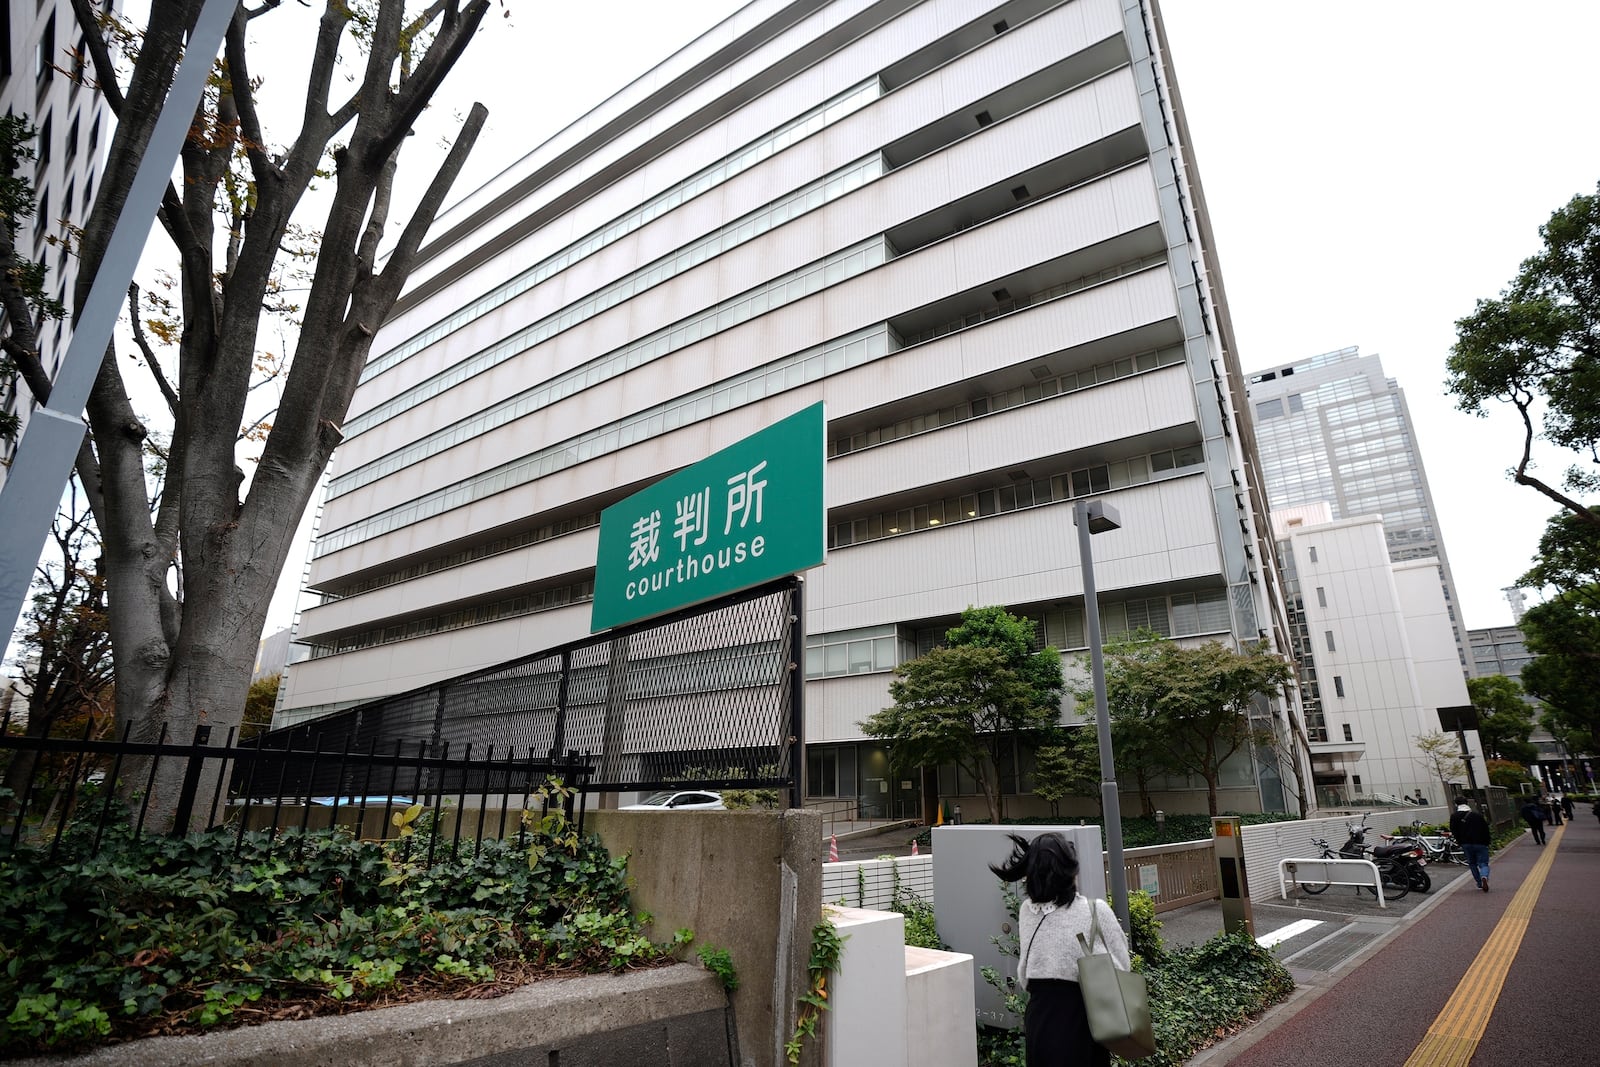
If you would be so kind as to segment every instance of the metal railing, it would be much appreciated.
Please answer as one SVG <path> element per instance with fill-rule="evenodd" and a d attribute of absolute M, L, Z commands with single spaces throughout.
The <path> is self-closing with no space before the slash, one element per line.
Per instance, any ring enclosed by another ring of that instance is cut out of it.
<path fill-rule="evenodd" d="M 362 837 L 392 837 L 395 813 L 418 805 L 432 816 L 427 859 L 431 864 L 436 846 L 447 843 L 452 856 L 468 839 L 475 849 L 486 838 L 522 833 L 521 811 L 534 802 L 547 809 L 546 783 L 553 777 L 572 789 L 561 802 L 581 833 L 583 789 L 594 771 L 589 759 L 571 751 L 562 760 L 510 748 L 459 746 L 453 754 L 450 742 L 396 742 L 380 751 L 376 740 L 364 750 L 294 747 L 268 734 L 239 745 L 230 730 L 224 745 L 210 744 L 209 728 L 200 726 L 187 744 L 169 739 L 164 724 L 154 742 L 133 741 L 127 729 L 119 739 L 14 736 L 4 731 L 10 722 L 0 722 L 0 764 L 10 782 L 9 795 L 0 798 L 0 858 L 20 848 L 42 849 L 55 858 L 70 836 L 75 854 L 97 853 L 113 830 L 124 825 L 136 839 L 158 822 L 169 837 L 225 824 L 235 832 L 236 847 L 247 831 L 306 832 L 343 824 Z M 184 771 L 172 813 L 152 811 L 152 794 L 163 764 L 178 760 Z"/>
<path fill-rule="evenodd" d="M 1126 883 L 1130 889 L 1142 889 L 1152 893 L 1157 914 L 1215 898 L 1218 893 L 1213 845 L 1210 839 L 1127 849 L 1123 854 Z"/>

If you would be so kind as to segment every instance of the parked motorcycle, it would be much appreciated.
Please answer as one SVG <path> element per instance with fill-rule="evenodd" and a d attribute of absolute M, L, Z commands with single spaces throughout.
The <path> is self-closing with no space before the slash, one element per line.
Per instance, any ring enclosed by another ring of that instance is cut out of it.
<path fill-rule="evenodd" d="M 1394 842 L 1372 846 L 1366 845 L 1365 836 L 1369 829 L 1365 824 L 1367 816 L 1364 815 L 1360 824 L 1347 824 L 1348 838 L 1338 852 L 1346 858 L 1370 859 L 1377 865 L 1383 884 L 1425 893 L 1431 889 L 1431 879 L 1426 870 L 1425 848 L 1418 842 Z"/>

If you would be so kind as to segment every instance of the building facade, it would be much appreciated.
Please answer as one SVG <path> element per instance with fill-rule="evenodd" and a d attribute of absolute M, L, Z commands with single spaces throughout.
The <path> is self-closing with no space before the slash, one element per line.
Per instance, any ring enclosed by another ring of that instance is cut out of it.
<path fill-rule="evenodd" d="M 1395 562 L 1435 559 L 1463 674 L 1468 670 L 1464 628 L 1457 606 L 1459 602 L 1403 390 L 1384 374 L 1380 358 L 1351 347 L 1248 374 L 1248 392 L 1271 510 L 1327 501 L 1335 517 L 1381 514 L 1389 558 Z"/>
<path fill-rule="evenodd" d="M 859 798 L 864 814 L 915 811 L 925 786 L 890 775 L 883 749 L 864 738 L 858 722 L 886 704 L 891 669 L 935 644 L 967 606 L 999 604 L 1029 616 L 1069 660 L 1087 649 L 1071 500 L 1102 496 L 1121 513 L 1122 529 L 1093 539 L 1105 633 L 1146 626 L 1178 639 L 1285 645 L 1286 630 L 1244 391 L 1204 205 L 1155 5 L 1139 1 L 756 0 L 552 138 L 441 217 L 409 289 L 376 340 L 328 486 L 277 723 L 282 726 L 575 639 L 587 632 L 600 510 L 628 494 L 810 404 L 826 402 L 828 564 L 809 573 L 806 592 L 808 793 Z M 1285 806 L 1283 757 L 1266 747 L 1230 767 L 1225 807 Z M 1009 787 L 1028 790 L 1025 762 L 1005 770 Z M 1286 707 L 1263 712 L 1287 737 Z M 950 777 L 938 792 L 960 796 L 966 784 Z"/>
<path fill-rule="evenodd" d="M 1455 638 L 1433 560 L 1391 561 L 1387 525 L 1379 515 L 1334 518 L 1327 503 L 1273 511 L 1301 689 L 1301 697 L 1319 805 L 1413 802 L 1418 792 L 1431 803 L 1445 803 L 1444 786 L 1416 739 L 1442 732 L 1437 709 L 1470 703 L 1455 649 Z M 1475 730 L 1467 735 L 1478 783 L 1484 784 L 1483 758 Z M 1465 785 L 1466 775 L 1450 776 Z"/>
<path fill-rule="evenodd" d="M 8 4 L 0 21 L 0 112 L 25 118 L 39 131 L 31 144 L 37 156 L 28 175 L 36 192 L 33 217 L 22 220 L 17 238 L 18 255 L 46 265 L 46 293 L 69 306 L 76 280 L 77 261 L 64 238 L 87 218 L 102 174 L 105 151 L 110 144 L 114 120 L 103 96 L 74 77 L 85 54 L 70 0 L 43 0 Z M 52 379 L 65 355 L 71 333 L 70 316 L 55 321 L 37 320 L 41 361 Z M 24 426 L 34 404 L 21 380 L 0 381 L 0 410 L 15 414 Z M 4 483 L 20 432 L 15 440 L 0 441 L 0 483 Z M 10 332 L 4 309 L 0 309 L 0 331 Z"/>

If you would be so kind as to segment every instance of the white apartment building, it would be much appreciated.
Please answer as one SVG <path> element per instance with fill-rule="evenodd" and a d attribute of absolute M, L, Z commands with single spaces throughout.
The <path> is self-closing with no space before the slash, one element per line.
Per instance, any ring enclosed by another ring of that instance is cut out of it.
<path fill-rule="evenodd" d="M 1434 805 L 1448 800 L 1415 740 L 1442 731 L 1437 709 L 1470 704 L 1459 664 L 1452 621 L 1444 599 L 1438 561 L 1425 558 L 1391 562 L 1384 519 L 1376 514 L 1335 519 L 1327 502 L 1273 511 L 1300 673 L 1302 702 L 1319 807 L 1365 802 L 1396 803 L 1419 792 Z M 1486 784 L 1483 756 L 1475 730 L 1466 733 L 1478 784 Z M 1450 779 L 1465 785 L 1465 774 Z"/>
<path fill-rule="evenodd" d="M 77 260 L 62 243 L 52 244 L 46 238 L 64 235 L 63 221 L 81 225 L 93 205 L 106 149 L 110 144 L 114 120 L 102 96 L 69 75 L 84 54 L 71 3 L 67 0 L 29 0 L 9 4 L 0 15 L 0 112 L 26 118 L 39 130 L 32 144 L 37 157 L 30 175 L 37 199 L 34 216 L 23 221 L 17 244 L 18 254 L 47 265 L 46 292 L 69 305 L 76 278 Z M 39 341 L 43 365 L 53 377 L 65 355 L 71 332 L 70 317 L 42 324 Z M 24 383 L 0 381 L 0 410 L 17 414 L 25 425 L 33 404 Z M 16 440 L 0 442 L 0 485 L 5 481 Z M 0 332 L 10 332 L 4 310 L 0 308 Z"/>
<path fill-rule="evenodd" d="M 892 667 L 934 645 L 965 607 L 998 604 L 1032 617 L 1069 660 L 1087 650 L 1071 499 L 1102 496 L 1121 513 L 1122 529 L 1094 537 L 1097 585 L 1107 635 L 1146 625 L 1176 638 L 1285 645 L 1287 637 L 1241 374 L 1181 108 L 1154 0 L 755 0 L 530 153 L 442 217 L 408 291 L 380 332 L 346 425 L 313 547 L 292 663 L 275 725 L 297 722 L 572 640 L 587 634 L 599 511 L 628 494 L 820 399 L 828 405 L 828 562 L 807 576 L 807 794 L 861 798 L 863 812 L 914 811 L 923 785 L 890 776 L 882 748 L 865 740 L 857 723 L 886 704 Z M 1285 807 L 1283 758 L 1264 748 L 1231 767 L 1224 807 Z M 1174 807 L 1204 808 L 1204 792 L 1177 782 Z M 1027 763 L 1007 769 L 1008 787 L 1029 789 Z M 970 785 L 947 775 L 938 793 L 960 797 Z"/>

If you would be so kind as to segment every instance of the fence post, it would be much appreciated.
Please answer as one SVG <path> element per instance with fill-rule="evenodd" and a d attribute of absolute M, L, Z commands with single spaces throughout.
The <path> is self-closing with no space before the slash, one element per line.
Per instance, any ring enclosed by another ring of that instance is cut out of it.
<path fill-rule="evenodd" d="M 196 795 L 206 756 L 200 749 L 208 744 L 211 727 L 206 724 L 198 724 L 196 728 L 181 788 L 170 837 L 182 837 L 187 834 Z"/>
<path fill-rule="evenodd" d="M 796 809 L 803 808 L 806 770 L 805 735 L 805 687 L 806 627 L 804 597 L 804 576 L 795 575 L 790 602 L 790 647 L 789 674 L 791 713 L 790 734 L 788 738 L 790 749 L 790 773 L 789 806 Z"/>

